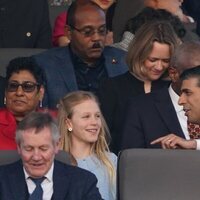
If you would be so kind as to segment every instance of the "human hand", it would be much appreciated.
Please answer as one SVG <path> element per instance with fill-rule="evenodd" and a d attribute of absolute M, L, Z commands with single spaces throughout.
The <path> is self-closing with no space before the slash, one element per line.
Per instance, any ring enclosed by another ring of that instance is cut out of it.
<path fill-rule="evenodd" d="M 197 145 L 196 141 L 194 140 L 187 140 L 180 137 L 174 134 L 168 134 L 168 135 L 161 137 L 151 142 L 151 146 L 152 145 L 159 143 L 160 143 L 163 149 L 196 149 Z"/>

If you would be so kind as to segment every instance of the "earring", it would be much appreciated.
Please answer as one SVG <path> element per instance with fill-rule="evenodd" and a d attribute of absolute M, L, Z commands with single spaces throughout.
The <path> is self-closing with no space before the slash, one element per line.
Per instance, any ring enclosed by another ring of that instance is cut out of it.
<path fill-rule="evenodd" d="M 6 105 L 6 97 L 4 97 L 4 105 Z"/>
<path fill-rule="evenodd" d="M 67 129 L 69 130 L 67 131 L 72 132 L 72 128 L 71 127 Z"/>
<path fill-rule="evenodd" d="M 40 100 L 39 105 L 40 109 L 41 108 L 43 107 L 42 102 L 42 100 Z"/>

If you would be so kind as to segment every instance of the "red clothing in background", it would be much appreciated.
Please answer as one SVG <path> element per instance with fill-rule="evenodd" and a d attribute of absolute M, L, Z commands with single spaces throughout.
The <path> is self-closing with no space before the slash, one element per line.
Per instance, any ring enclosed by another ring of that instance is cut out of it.
<path fill-rule="evenodd" d="M 0 109 L 0 150 L 7 150 L 16 149 L 17 147 L 16 143 L 15 142 L 15 134 L 16 128 L 17 126 L 16 121 L 12 113 L 6 109 Z"/>
<path fill-rule="evenodd" d="M 60 36 L 64 36 L 64 28 L 66 24 L 67 12 L 62 12 L 62 13 L 58 15 L 55 21 L 55 24 L 54 25 L 52 38 L 53 46 L 58 46 L 58 44 L 57 40 Z"/>

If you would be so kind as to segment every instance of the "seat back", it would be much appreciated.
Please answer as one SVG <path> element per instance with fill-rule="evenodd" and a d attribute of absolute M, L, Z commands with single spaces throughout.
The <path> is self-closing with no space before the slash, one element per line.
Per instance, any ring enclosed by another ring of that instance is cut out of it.
<path fill-rule="evenodd" d="M 121 41 L 122 36 L 128 20 L 137 15 L 144 7 L 144 0 L 117 0 L 117 4 L 116 5 L 114 14 L 113 18 L 113 22 L 112 26 L 113 30 L 114 42 L 117 42 Z"/>
<path fill-rule="evenodd" d="M 118 200 L 186 200 L 198 200 L 200 197 L 200 191 L 199 187 L 200 179 L 200 152 L 191 150 L 173 150 L 151 149 L 129 149 L 121 152 L 119 156 L 117 177 L 117 181 Z"/>
<path fill-rule="evenodd" d="M 16 150 L 0 150 L 0 165 L 4 165 L 9 164 L 16 161 L 20 159 L 20 156 Z M 66 164 L 70 164 L 70 158 L 69 154 L 65 151 L 60 150 L 56 155 L 55 159 Z"/>
<path fill-rule="evenodd" d="M 13 59 L 13 58 L 20 57 L 24 57 L 34 55 L 42 52 L 46 50 L 45 49 L 29 48 L 0 48 L 0 75 L 5 76 L 6 70 L 6 66 L 8 65 L 9 61 Z"/>

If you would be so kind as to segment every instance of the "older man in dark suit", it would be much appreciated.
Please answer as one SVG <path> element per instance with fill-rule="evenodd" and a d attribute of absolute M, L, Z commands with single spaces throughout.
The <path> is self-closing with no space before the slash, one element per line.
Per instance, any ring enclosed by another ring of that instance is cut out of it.
<path fill-rule="evenodd" d="M 40 113 L 30 113 L 19 125 L 16 134 L 16 139 L 18 146 L 18 151 L 21 157 L 21 160 L 9 165 L 3 166 L 0 167 L 0 200 L 40 200 L 44 199 L 65 200 L 101 200 L 101 197 L 96 186 L 97 180 L 93 174 L 82 169 L 76 167 L 63 164 L 58 161 L 54 161 L 55 154 L 58 152 L 59 146 L 59 132 L 55 123 L 48 114 Z"/>
<path fill-rule="evenodd" d="M 47 106 L 51 108 L 55 108 L 60 98 L 72 91 L 81 90 L 97 93 L 100 83 L 107 78 L 121 74 L 128 70 L 125 61 L 125 57 L 126 53 L 124 51 L 111 47 L 106 47 L 104 48 L 107 30 L 106 29 L 105 12 L 97 5 L 91 1 L 86 2 L 82 4 L 77 4 L 77 0 L 70 5 L 68 12 L 67 30 L 71 41 L 68 47 L 52 49 L 45 52 L 39 55 L 35 56 L 37 63 L 44 69 L 46 76 L 46 92 L 44 102 L 44 106 Z"/>

